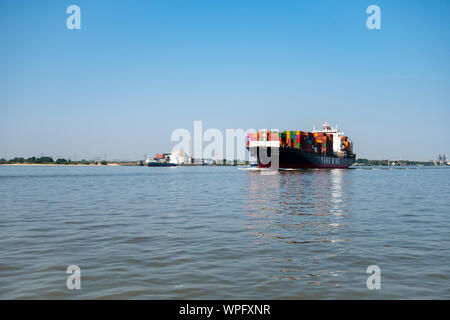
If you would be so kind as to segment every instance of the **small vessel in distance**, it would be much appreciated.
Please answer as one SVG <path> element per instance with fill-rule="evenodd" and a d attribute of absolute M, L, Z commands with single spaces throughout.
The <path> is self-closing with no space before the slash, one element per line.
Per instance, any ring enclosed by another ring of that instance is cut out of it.
<path fill-rule="evenodd" d="M 353 145 L 350 139 L 336 128 L 331 128 L 326 122 L 321 130 L 313 130 L 313 132 L 297 131 L 282 131 L 284 132 L 261 130 L 256 133 L 250 133 L 247 137 L 247 148 L 252 156 L 257 158 L 258 167 L 263 168 L 273 168 L 277 165 L 280 168 L 347 168 L 355 162 L 356 156 L 353 152 Z M 269 159 L 274 155 L 272 161 L 263 159 Z M 278 164 L 272 163 L 273 161 L 278 161 Z"/>
<path fill-rule="evenodd" d="M 148 157 L 145 161 L 145 162 L 148 167 L 175 167 L 176 165 L 176 163 L 174 163 L 170 162 L 170 154 L 156 154 L 156 157 L 152 158 Z"/>

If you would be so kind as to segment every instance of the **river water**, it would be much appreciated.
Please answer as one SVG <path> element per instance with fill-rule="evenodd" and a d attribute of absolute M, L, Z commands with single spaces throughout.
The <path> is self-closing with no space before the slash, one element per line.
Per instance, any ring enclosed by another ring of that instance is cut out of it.
<path fill-rule="evenodd" d="M 359 168 L 343 170 L 314 170 L 282 171 L 275 175 L 234 167 L 188 167 L 166 168 L 127 167 L 21 166 L 0 166 L 0 299 L 349 299 L 450 298 L 450 168 L 437 167 L 383 168 Z M 68 265 L 77 265 L 81 270 L 81 290 L 69 290 L 66 286 Z M 367 286 L 367 268 L 373 264 L 380 268 L 380 289 L 369 290 Z"/>

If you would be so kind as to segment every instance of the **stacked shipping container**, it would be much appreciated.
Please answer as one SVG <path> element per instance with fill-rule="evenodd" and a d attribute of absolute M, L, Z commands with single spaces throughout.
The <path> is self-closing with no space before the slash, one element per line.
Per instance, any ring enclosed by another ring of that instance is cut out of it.
<path fill-rule="evenodd" d="M 351 153 L 351 143 L 348 139 L 348 137 L 344 136 L 342 136 L 341 139 L 341 144 L 343 145 L 343 149 L 348 153 Z"/>
<path fill-rule="evenodd" d="M 305 152 L 329 155 L 333 153 L 333 134 L 317 132 L 289 131 L 278 132 L 274 131 L 261 130 L 256 133 L 249 133 L 247 136 L 247 147 L 250 147 L 250 141 L 280 141 L 280 148 L 293 148 L 300 149 Z M 346 151 L 349 155 L 351 152 L 351 143 L 347 136 L 341 136 L 341 150 Z"/>

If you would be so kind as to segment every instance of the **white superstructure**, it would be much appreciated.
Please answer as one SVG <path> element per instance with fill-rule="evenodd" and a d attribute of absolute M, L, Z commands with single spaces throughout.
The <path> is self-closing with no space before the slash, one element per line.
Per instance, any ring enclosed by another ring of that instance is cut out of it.
<path fill-rule="evenodd" d="M 313 128 L 313 132 L 322 133 L 332 134 L 333 136 L 333 152 L 338 153 L 343 151 L 344 149 L 341 138 L 345 135 L 344 132 L 339 132 L 337 124 L 335 128 L 333 128 L 327 123 L 322 124 L 323 129 L 321 130 L 315 130 L 314 126 Z M 352 154 L 353 152 L 353 146 L 352 142 L 348 139 L 350 143 L 350 150 Z"/>

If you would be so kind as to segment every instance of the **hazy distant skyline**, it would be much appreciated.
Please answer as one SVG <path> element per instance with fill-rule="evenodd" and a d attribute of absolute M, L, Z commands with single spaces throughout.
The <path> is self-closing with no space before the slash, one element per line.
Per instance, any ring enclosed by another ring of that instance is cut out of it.
<path fill-rule="evenodd" d="M 100 158 L 131 160 L 142 159 L 144 154 L 170 151 L 175 143 L 170 141 L 170 133 L 179 127 L 192 130 L 194 120 L 202 120 L 204 128 L 262 128 L 286 130 L 310 130 L 324 122 L 339 126 L 354 142 L 354 150 L 360 158 L 426 160 L 435 159 L 438 153 L 450 153 L 448 126 L 450 118 L 450 37 L 449 1 L 190 1 L 17 1 L 3 0 L 0 5 L 0 157 L 49 155 L 53 157 Z M 81 30 L 68 30 L 66 7 L 76 3 L 81 9 Z M 366 8 L 373 3 L 381 8 L 381 30 L 368 30 Z"/>

